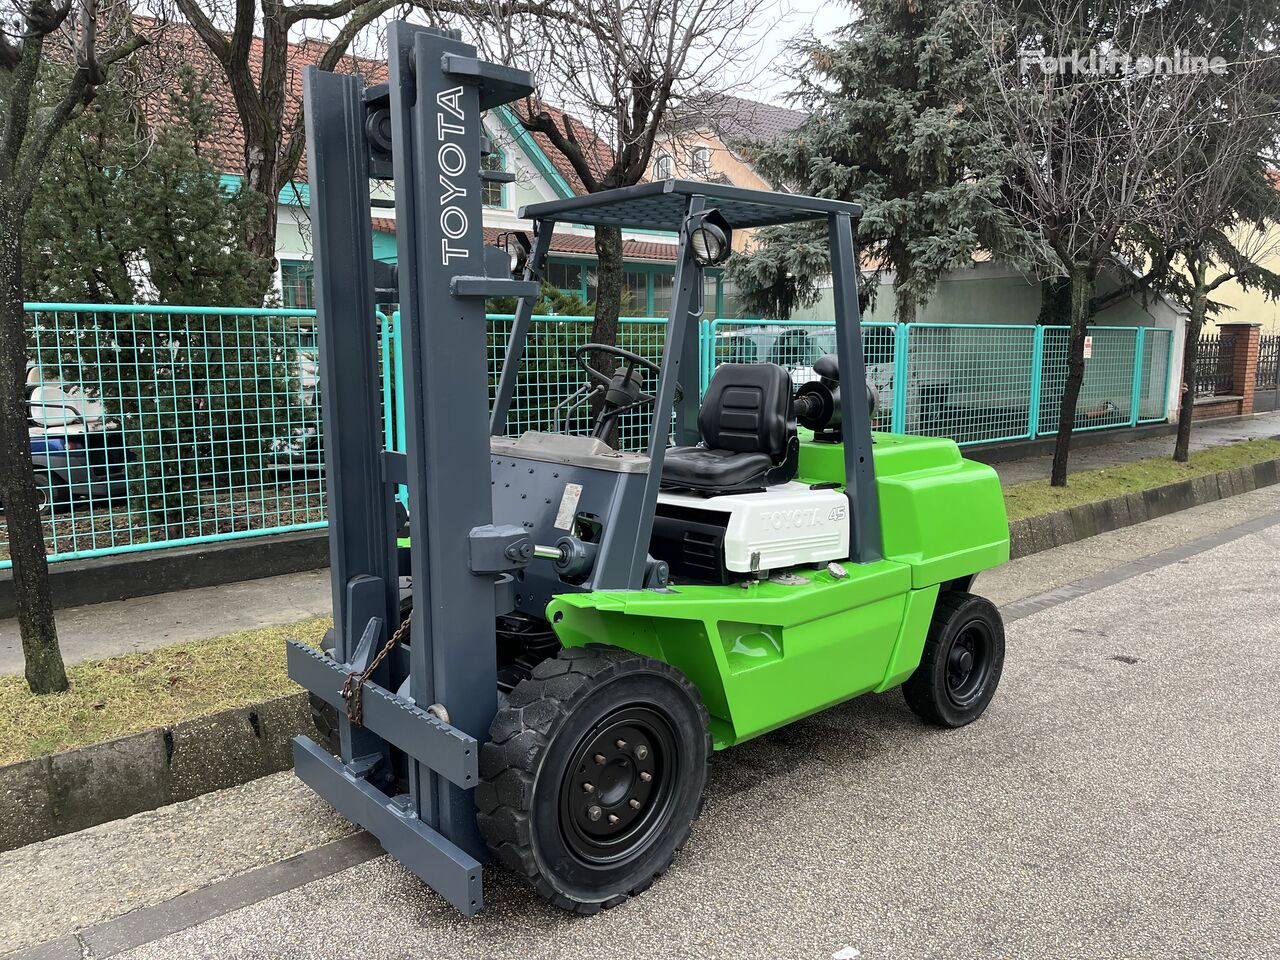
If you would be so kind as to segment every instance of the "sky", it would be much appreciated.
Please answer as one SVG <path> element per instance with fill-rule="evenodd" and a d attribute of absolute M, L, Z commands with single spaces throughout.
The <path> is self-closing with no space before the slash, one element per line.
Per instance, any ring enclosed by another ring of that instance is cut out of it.
<path fill-rule="evenodd" d="M 760 50 L 752 66 L 744 68 L 742 81 L 746 87 L 742 94 L 782 105 L 791 86 L 778 68 L 786 64 L 788 43 L 797 35 L 810 31 L 822 37 L 850 20 L 851 9 L 847 0 L 776 0 L 771 10 L 761 10 L 760 17 L 767 26 L 761 29 L 757 41 Z"/>

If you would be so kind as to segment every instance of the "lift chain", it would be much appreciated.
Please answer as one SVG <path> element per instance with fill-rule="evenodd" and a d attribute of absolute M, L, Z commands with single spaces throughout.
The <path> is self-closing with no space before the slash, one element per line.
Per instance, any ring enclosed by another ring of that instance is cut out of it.
<path fill-rule="evenodd" d="M 412 614 L 409 614 L 372 660 L 366 670 L 349 673 L 343 683 L 342 696 L 346 703 L 346 711 L 347 719 L 356 726 L 362 726 L 363 712 L 363 686 L 366 680 L 377 668 L 390 651 L 400 642 L 410 629 Z"/>

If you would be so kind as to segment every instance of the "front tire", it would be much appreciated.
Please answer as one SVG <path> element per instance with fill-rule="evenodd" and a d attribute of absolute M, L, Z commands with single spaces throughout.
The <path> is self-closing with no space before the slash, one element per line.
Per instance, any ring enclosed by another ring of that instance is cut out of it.
<path fill-rule="evenodd" d="M 565 650 L 535 667 L 530 678 L 519 682 L 496 715 L 480 758 L 481 783 L 476 790 L 479 827 L 494 858 L 530 882 L 540 895 L 562 909 L 589 914 L 615 905 L 647 888 L 666 869 L 685 842 L 702 805 L 711 748 L 707 714 L 692 683 L 671 665 L 616 648 L 593 645 Z"/>
<path fill-rule="evenodd" d="M 940 726 L 955 728 L 973 722 L 983 713 L 993 697 L 1002 674 L 1005 652 L 1005 639 L 1002 619 L 996 607 L 985 598 L 957 591 L 940 595 L 930 626 L 919 666 L 902 687 L 907 704 L 920 717 Z"/>

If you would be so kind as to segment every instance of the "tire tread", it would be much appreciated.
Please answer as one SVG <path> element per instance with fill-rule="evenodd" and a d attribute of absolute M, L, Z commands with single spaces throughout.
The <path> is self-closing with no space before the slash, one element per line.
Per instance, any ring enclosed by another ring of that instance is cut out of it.
<path fill-rule="evenodd" d="M 535 667 L 531 677 L 518 683 L 506 705 L 497 712 L 491 729 L 500 735 L 483 744 L 480 756 L 481 783 L 476 786 L 477 822 L 494 859 L 526 879 L 545 900 L 565 910 L 589 915 L 618 905 L 648 888 L 655 878 L 663 874 L 687 841 L 693 822 L 701 812 L 705 796 L 701 794 L 692 817 L 682 828 L 668 854 L 652 873 L 624 893 L 601 901 L 583 902 L 562 894 L 541 870 L 534 855 L 530 805 L 539 766 L 558 729 L 566 722 L 575 706 L 601 684 L 636 666 L 660 674 L 681 687 L 696 706 L 702 720 L 708 771 L 712 751 L 708 713 L 695 686 L 679 670 L 663 662 L 624 649 L 598 644 L 566 649 Z M 528 788 L 521 791 L 521 802 L 504 801 L 499 780 L 509 781 L 513 774 Z"/>

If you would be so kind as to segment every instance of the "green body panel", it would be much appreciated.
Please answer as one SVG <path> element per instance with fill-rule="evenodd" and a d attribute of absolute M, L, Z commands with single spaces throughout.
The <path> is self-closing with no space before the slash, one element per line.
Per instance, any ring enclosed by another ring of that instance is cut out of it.
<path fill-rule="evenodd" d="M 1004 564 L 1009 558 L 1009 528 L 999 479 L 992 467 L 962 458 L 958 446 L 949 439 L 874 433 L 874 460 L 880 504 L 884 555 L 912 566 L 912 586 L 919 588 L 964 577 Z M 838 444 L 803 442 L 800 449 L 799 477 L 810 482 L 844 480 L 843 447 Z"/>
<path fill-rule="evenodd" d="M 713 719 L 712 732 L 717 746 L 728 746 L 882 685 L 887 676 L 911 596 L 909 567 L 891 560 L 849 568 L 849 576 L 839 580 L 824 568 L 797 568 L 795 573 L 808 581 L 797 585 L 758 580 L 726 586 L 697 585 L 675 586 L 665 591 L 648 590 L 567 594 L 554 598 L 547 612 L 560 639 L 568 647 L 601 641 L 663 660 L 682 670 L 698 688 Z"/>
<path fill-rule="evenodd" d="M 941 585 L 1004 563 L 1009 555 L 1008 525 L 999 481 L 992 468 L 963 459 L 952 440 L 876 433 L 874 454 L 886 559 L 862 565 L 844 564 L 847 575 L 840 579 L 823 566 L 792 569 L 800 582 L 748 581 L 725 586 L 676 584 L 664 590 L 608 591 L 559 595 L 547 606 L 548 617 L 565 647 L 604 642 L 660 659 L 682 670 L 698 688 L 712 718 L 712 734 L 717 748 L 729 746 L 865 692 L 883 692 L 905 681 L 918 665 Z M 801 444 L 799 478 L 808 482 L 843 482 L 843 447 L 807 439 Z"/>

